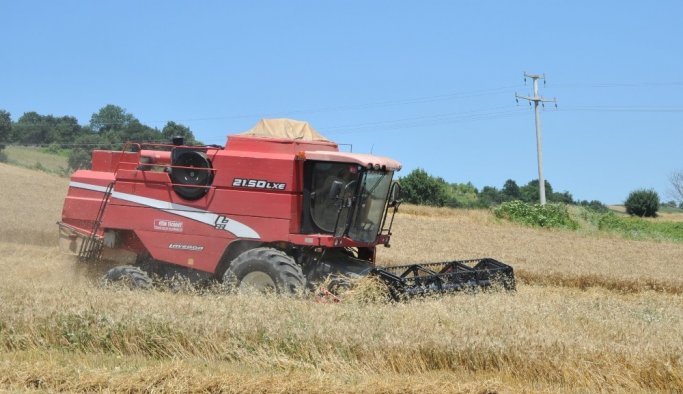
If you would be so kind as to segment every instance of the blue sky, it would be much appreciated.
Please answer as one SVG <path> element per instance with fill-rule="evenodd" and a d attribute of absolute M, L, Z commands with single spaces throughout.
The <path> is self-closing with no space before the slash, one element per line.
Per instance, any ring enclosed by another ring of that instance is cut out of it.
<path fill-rule="evenodd" d="M 545 175 L 557 191 L 569 190 L 575 198 L 620 203 L 635 188 L 655 188 L 665 200 L 670 172 L 683 169 L 683 1 L 498 1 L 270 1 L 227 2 L 119 1 L 6 1 L 1 3 L 0 104 L 15 120 L 25 112 L 75 116 L 86 125 L 92 114 L 108 103 L 122 106 L 144 123 L 161 128 L 169 119 L 185 124 L 204 142 L 224 144 L 226 135 L 249 129 L 260 117 L 289 117 L 309 121 L 316 129 L 337 142 L 353 144 L 353 150 L 390 156 L 404 163 L 403 176 L 418 166 L 451 182 L 471 182 L 477 187 L 501 185 L 512 177 L 521 185 L 537 177 L 533 112 L 526 103 L 515 104 L 514 93 L 530 94 L 531 84 L 523 85 L 523 71 L 547 74 L 547 86 L 540 85 L 543 97 L 557 97 L 559 109 L 547 108 L 542 114 Z"/>

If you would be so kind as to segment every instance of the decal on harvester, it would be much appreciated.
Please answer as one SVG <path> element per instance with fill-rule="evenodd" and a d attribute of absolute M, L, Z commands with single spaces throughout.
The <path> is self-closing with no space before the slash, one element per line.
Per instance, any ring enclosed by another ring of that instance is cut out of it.
<path fill-rule="evenodd" d="M 265 180 L 234 178 L 232 186 L 235 187 L 239 187 L 254 188 L 276 190 L 285 190 L 286 186 L 286 183 L 282 183 L 272 182 Z"/>
<path fill-rule="evenodd" d="M 215 228 L 219 230 L 225 230 L 226 227 L 230 220 L 224 216 L 221 215 L 217 217 L 215 223 Z"/>
<path fill-rule="evenodd" d="M 252 228 L 236 220 L 226 218 L 222 215 L 221 224 L 226 224 L 220 228 L 216 226 L 221 216 L 215 213 L 192 207 L 171 202 L 117 191 L 113 191 L 111 195 L 112 198 L 134 203 L 146 208 L 153 208 L 170 214 L 187 218 L 233 234 L 238 237 L 260 239 L 260 235 Z M 104 186 L 86 183 L 71 181 L 68 186 L 103 193 L 108 189 Z"/>
<path fill-rule="evenodd" d="M 170 249 L 178 250 L 191 251 L 202 251 L 204 248 L 204 246 L 194 245 L 172 243 L 167 247 Z"/>
<path fill-rule="evenodd" d="M 157 230 L 173 232 L 183 232 L 183 221 L 177 221 L 161 219 L 154 219 L 154 229 Z"/>

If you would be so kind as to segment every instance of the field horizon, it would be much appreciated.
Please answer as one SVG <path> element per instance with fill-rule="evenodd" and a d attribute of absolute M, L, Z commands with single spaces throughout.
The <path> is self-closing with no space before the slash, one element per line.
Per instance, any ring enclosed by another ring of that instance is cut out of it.
<path fill-rule="evenodd" d="M 115 392 L 170 391 L 201 392 L 460 392 L 464 393 L 569 392 L 681 392 L 683 383 L 683 243 L 627 240 L 614 234 L 529 228 L 496 219 L 489 211 L 404 206 L 396 218 L 391 248 L 378 249 L 378 264 L 387 265 L 483 257 L 492 257 L 513 265 L 519 281 L 518 291 L 459 294 L 395 304 L 350 298 L 341 304 L 317 304 L 313 299 L 164 290 L 138 291 L 100 287 L 92 269 L 59 252 L 56 226 L 69 179 L 50 174 L 0 163 L 3 203 L 0 207 L 0 270 L 0 391 L 110 391 Z"/>

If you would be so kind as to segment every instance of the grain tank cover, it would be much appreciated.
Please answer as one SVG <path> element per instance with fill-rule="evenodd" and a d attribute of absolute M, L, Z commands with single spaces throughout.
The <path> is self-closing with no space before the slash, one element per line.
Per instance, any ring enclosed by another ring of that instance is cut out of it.
<path fill-rule="evenodd" d="M 307 122 L 284 118 L 278 118 L 276 119 L 262 119 L 251 129 L 245 132 L 239 134 L 240 136 L 251 137 L 261 137 L 283 139 L 305 141 L 330 141 L 312 127 Z"/>
<path fill-rule="evenodd" d="M 327 139 L 310 126 L 307 122 L 281 118 L 279 119 L 262 119 L 251 129 L 242 133 L 228 136 L 228 140 L 226 144 L 226 150 L 233 151 L 244 151 L 277 154 L 289 154 L 294 155 L 303 151 L 338 151 L 338 145 Z"/>

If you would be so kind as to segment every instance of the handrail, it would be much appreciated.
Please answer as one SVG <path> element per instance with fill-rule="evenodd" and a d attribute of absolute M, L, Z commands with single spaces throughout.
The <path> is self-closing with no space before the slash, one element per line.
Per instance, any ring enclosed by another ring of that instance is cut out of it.
<path fill-rule="evenodd" d="M 145 167 L 153 168 L 176 169 L 192 169 L 198 171 L 210 171 L 214 172 L 218 170 L 214 168 L 207 168 L 184 166 L 180 166 L 171 164 L 145 163 L 141 161 L 143 147 L 153 147 L 172 148 L 182 147 L 183 149 L 187 149 L 206 152 L 210 149 L 217 149 L 217 147 L 209 146 L 195 146 L 177 145 L 157 143 L 142 143 L 129 141 L 124 144 L 121 151 L 121 156 L 116 166 L 115 173 L 120 169 L 121 165 L 133 165 L 138 170 L 144 170 Z M 137 161 L 124 161 L 124 157 L 125 153 L 135 153 L 137 157 Z M 131 147 L 137 148 L 130 151 L 126 150 Z M 170 150 L 160 150 L 163 152 L 170 152 Z M 181 185 L 185 187 L 189 185 Z"/>

